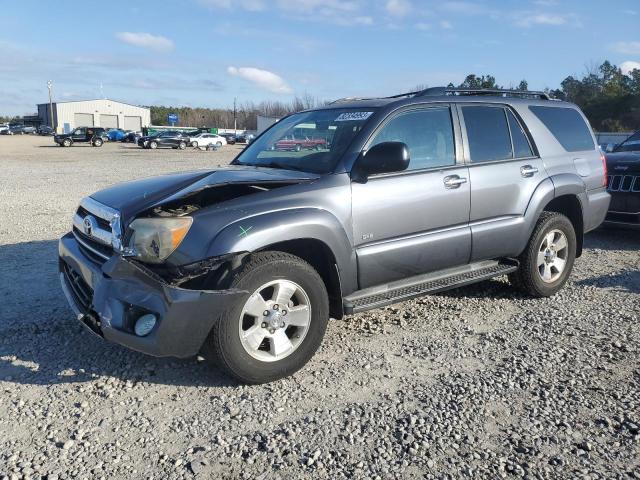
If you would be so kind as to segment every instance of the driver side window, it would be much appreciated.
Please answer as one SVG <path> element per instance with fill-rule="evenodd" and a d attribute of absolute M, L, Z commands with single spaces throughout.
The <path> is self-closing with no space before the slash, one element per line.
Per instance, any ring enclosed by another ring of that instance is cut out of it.
<path fill-rule="evenodd" d="M 455 165 L 454 133 L 450 111 L 449 107 L 434 107 L 408 111 L 401 113 L 384 125 L 374 138 L 369 147 L 385 142 L 404 142 L 409 149 L 410 159 L 408 170 L 416 170 L 451 166 Z"/>
<path fill-rule="evenodd" d="M 77 128 L 73 133 L 73 135 L 84 135 L 84 133 L 85 129 L 81 128 Z"/>

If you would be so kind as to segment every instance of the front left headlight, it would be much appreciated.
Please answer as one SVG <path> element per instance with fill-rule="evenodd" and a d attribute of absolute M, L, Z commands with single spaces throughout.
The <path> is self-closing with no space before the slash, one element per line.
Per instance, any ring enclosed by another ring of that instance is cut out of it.
<path fill-rule="evenodd" d="M 172 254 L 184 239 L 191 226 L 193 221 L 192 217 L 173 217 L 169 218 L 142 218 L 134 220 L 130 225 L 133 234 L 129 242 L 129 248 L 133 255 L 144 262 L 151 263 L 161 263 Z"/>

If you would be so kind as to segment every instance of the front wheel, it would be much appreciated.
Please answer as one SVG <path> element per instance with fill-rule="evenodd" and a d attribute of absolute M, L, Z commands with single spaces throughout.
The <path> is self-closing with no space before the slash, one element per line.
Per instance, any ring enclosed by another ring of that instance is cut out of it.
<path fill-rule="evenodd" d="M 96 147 L 101 147 L 103 144 L 103 140 L 99 138 L 93 141 L 93 145 Z"/>
<path fill-rule="evenodd" d="M 218 141 L 216 144 L 216 145 L 218 148 L 222 147 L 222 142 Z"/>
<path fill-rule="evenodd" d="M 158 146 L 157 142 L 153 141 L 149 143 L 148 148 L 151 149 L 156 149 Z"/>
<path fill-rule="evenodd" d="M 520 267 L 517 271 L 509 275 L 510 282 L 525 293 L 535 297 L 548 297 L 557 293 L 566 283 L 571 273 L 575 259 L 577 242 L 575 231 L 571 222 L 566 216 L 555 212 L 542 212 L 525 250 L 520 257 Z"/>
<path fill-rule="evenodd" d="M 198 146 L 198 142 L 196 141 L 192 141 L 191 143 L 191 147 L 197 148 Z"/>
<path fill-rule="evenodd" d="M 296 256 L 279 252 L 262 252 L 252 256 L 234 276 L 228 287 L 247 291 L 222 316 L 215 324 L 204 346 L 205 357 L 216 361 L 224 370 L 243 383 L 256 384 L 273 381 L 293 374 L 307 363 L 321 344 L 329 318 L 328 295 L 321 277 L 308 263 Z"/>
<path fill-rule="evenodd" d="M 72 143 L 70 139 L 65 139 L 64 141 L 63 139 L 62 145 L 65 147 L 70 147 Z"/>
<path fill-rule="evenodd" d="M 180 150 L 184 150 L 186 147 L 186 143 L 184 142 L 180 142 L 178 146 L 178 147 Z"/>

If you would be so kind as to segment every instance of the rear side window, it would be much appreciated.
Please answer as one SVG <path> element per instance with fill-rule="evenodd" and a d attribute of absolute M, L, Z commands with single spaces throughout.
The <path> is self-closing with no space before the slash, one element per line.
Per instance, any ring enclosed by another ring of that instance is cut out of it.
<path fill-rule="evenodd" d="M 510 110 L 507 110 L 507 115 L 513 143 L 514 154 L 515 158 L 524 158 L 534 156 L 528 140 L 520 124 L 514 115 Z"/>
<path fill-rule="evenodd" d="M 513 158 L 511 139 L 504 108 L 500 107 L 480 106 L 466 106 L 462 108 L 469 146 L 471 161 L 476 162 L 486 162 L 504 160 Z"/>
<path fill-rule="evenodd" d="M 549 130 L 568 153 L 595 149 L 595 145 L 589 128 L 582 117 L 577 110 L 570 108 L 535 106 L 528 107 L 542 122 Z"/>

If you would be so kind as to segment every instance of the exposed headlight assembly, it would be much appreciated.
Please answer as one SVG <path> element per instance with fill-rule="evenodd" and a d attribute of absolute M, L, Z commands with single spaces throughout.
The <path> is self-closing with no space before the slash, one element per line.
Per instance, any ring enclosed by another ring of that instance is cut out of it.
<path fill-rule="evenodd" d="M 142 218 L 134 220 L 130 225 L 133 234 L 129 242 L 129 254 L 136 257 L 143 262 L 156 264 L 161 263 L 172 254 L 184 239 L 192 224 L 193 218 L 184 216 L 186 217 L 156 218 Z"/>

